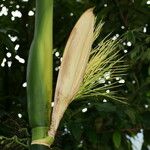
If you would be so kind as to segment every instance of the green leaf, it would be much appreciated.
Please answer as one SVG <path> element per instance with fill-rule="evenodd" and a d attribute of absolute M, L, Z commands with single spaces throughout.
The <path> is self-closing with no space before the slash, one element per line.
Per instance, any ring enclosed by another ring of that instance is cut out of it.
<path fill-rule="evenodd" d="M 82 124 L 78 123 L 73 122 L 75 123 L 71 122 L 70 125 L 71 132 L 76 140 L 79 141 L 81 137 L 82 131 L 81 125 Z"/>
<path fill-rule="evenodd" d="M 145 41 L 148 45 L 150 42 L 150 37 L 147 37 L 145 40 Z"/>
<path fill-rule="evenodd" d="M 131 120 L 134 125 L 136 121 L 136 118 L 135 113 L 133 109 L 128 108 L 125 112 Z"/>
<path fill-rule="evenodd" d="M 116 106 L 114 106 L 110 103 L 102 103 L 104 104 L 97 103 L 95 106 L 98 111 L 111 112 L 117 111 L 116 110 Z"/>
<path fill-rule="evenodd" d="M 91 129 L 87 130 L 86 129 L 86 134 L 88 138 L 88 139 L 91 143 L 96 144 L 97 142 L 97 137 L 98 137 L 95 131 Z"/>
<path fill-rule="evenodd" d="M 150 65 L 148 68 L 148 74 L 150 77 Z"/>
<path fill-rule="evenodd" d="M 113 134 L 113 142 L 116 148 L 118 149 L 120 147 L 121 141 L 121 134 L 117 129 Z"/>
<path fill-rule="evenodd" d="M 133 33 L 133 31 L 128 31 L 127 36 L 127 40 L 133 42 L 131 43 L 135 44 L 135 37 Z"/>
<path fill-rule="evenodd" d="M 0 65 L 2 63 L 4 56 L 3 50 L 1 48 L 0 50 Z M 0 44 L 0 46 L 1 46 L 1 45 Z"/>
<path fill-rule="evenodd" d="M 143 54 L 141 58 L 144 62 L 144 60 L 150 61 L 150 48 L 146 49 L 146 50 Z"/>

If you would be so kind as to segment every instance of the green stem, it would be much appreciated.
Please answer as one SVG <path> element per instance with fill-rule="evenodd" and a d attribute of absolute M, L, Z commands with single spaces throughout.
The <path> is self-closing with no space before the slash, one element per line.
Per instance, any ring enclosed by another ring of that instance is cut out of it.
<path fill-rule="evenodd" d="M 49 41 L 49 47 L 50 45 L 52 49 L 52 34 L 53 18 L 53 0 L 46 0 L 42 1 L 40 0 L 36 0 L 36 13 L 35 24 L 34 39 L 39 38 L 44 38 L 46 41 L 47 37 Z"/>
<path fill-rule="evenodd" d="M 36 12 L 35 25 L 34 38 L 30 49 L 29 56 L 27 71 L 27 86 L 28 106 L 29 122 L 32 129 L 32 138 L 31 149 L 42 150 L 46 150 L 50 148 L 48 146 L 52 143 L 53 139 L 49 137 L 48 136 L 48 132 L 50 124 L 50 112 L 51 108 L 52 90 L 52 67 L 53 69 L 52 62 L 52 35 L 53 27 L 52 29 L 53 23 L 53 0 L 36 0 Z"/>

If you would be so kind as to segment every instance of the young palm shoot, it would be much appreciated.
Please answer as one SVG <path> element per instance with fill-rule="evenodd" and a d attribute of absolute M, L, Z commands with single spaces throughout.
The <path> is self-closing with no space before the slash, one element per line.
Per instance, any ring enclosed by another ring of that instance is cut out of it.
<path fill-rule="evenodd" d="M 57 81 L 54 100 L 54 107 L 52 113 L 52 117 L 50 129 L 49 134 L 50 137 L 54 138 L 61 119 L 62 119 L 64 113 L 68 106 L 73 100 L 88 96 L 104 96 L 124 103 L 126 102 L 122 101 L 123 98 L 115 96 L 116 92 L 111 90 L 118 86 L 114 81 L 115 77 L 124 74 L 125 70 L 126 70 L 127 66 L 121 64 L 123 59 L 119 57 L 119 52 L 117 51 L 117 47 L 118 43 L 110 39 L 107 40 L 108 36 L 103 40 L 93 49 L 92 48 L 93 43 L 100 33 L 103 24 L 101 21 L 96 28 L 94 28 L 95 24 L 95 17 L 91 8 L 82 15 L 76 24 L 71 33 L 66 45 Z M 101 80 L 103 79 L 104 81 L 109 79 L 110 83 L 106 85 L 102 85 Z M 110 92 L 106 92 L 107 89 Z"/>
<path fill-rule="evenodd" d="M 53 139 L 52 138 L 48 136 L 48 132 L 50 124 L 50 107 L 52 95 L 52 26 L 53 4 L 53 0 L 36 0 L 36 13 L 34 37 L 30 50 L 29 55 L 27 71 L 27 86 L 28 106 L 29 122 L 32 129 L 32 137 L 31 150 L 45 150 L 49 149 L 49 142 L 50 144 Z"/>

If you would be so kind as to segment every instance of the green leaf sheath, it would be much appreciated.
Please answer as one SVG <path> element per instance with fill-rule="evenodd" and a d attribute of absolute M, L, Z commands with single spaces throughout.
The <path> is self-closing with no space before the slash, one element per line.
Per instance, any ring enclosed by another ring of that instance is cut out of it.
<path fill-rule="evenodd" d="M 47 137 L 48 133 L 48 129 L 50 122 L 50 105 L 52 97 L 52 33 L 53 11 L 53 0 L 36 0 L 36 14 L 35 25 L 34 38 L 30 49 L 28 62 L 27 71 L 27 85 L 28 105 L 28 109 L 29 119 L 30 125 L 32 129 L 32 141 L 42 140 L 44 143 L 43 139 Z"/>

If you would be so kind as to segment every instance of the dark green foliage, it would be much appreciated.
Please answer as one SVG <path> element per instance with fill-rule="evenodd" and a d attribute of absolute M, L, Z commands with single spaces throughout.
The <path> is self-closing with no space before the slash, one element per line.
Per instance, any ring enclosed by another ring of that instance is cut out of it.
<path fill-rule="evenodd" d="M 40 145 L 32 145 L 31 148 L 31 150 L 50 150 L 50 148 L 46 147 L 48 146 Z"/>
<path fill-rule="evenodd" d="M 125 57 L 125 63 L 129 65 L 129 69 L 127 74 L 124 78 L 126 82 L 124 86 L 119 89 L 119 94 L 127 98 L 128 105 L 112 101 L 107 99 L 107 103 L 103 103 L 103 98 L 96 97 L 87 98 L 86 100 L 73 102 L 67 110 L 59 128 L 55 142 L 53 146 L 53 150 L 117 150 L 131 150 L 131 143 L 129 139 L 127 139 L 126 135 L 133 136 L 137 134 L 142 128 L 144 133 L 144 142 L 141 150 L 148 150 L 147 146 L 150 145 L 150 62 L 150 9 L 145 0 L 91 0 L 82 0 L 78 1 L 74 0 L 55 0 L 54 9 L 54 82 L 54 88 L 56 82 L 58 71 L 55 70 L 60 64 L 60 58 L 62 55 L 65 44 L 71 30 L 74 24 L 85 9 L 96 6 L 95 11 L 98 20 L 103 19 L 105 23 L 100 39 L 106 36 L 107 34 L 112 33 L 112 37 L 119 33 L 123 40 L 120 45 L 121 51 L 121 55 Z M 30 129 L 28 123 L 28 118 L 26 104 L 26 88 L 22 87 L 22 85 L 26 80 L 26 68 L 29 49 L 33 37 L 34 25 L 34 16 L 28 16 L 28 12 L 35 9 L 35 1 L 31 0 L 24 2 L 21 0 L 6 0 L 4 1 L 0 0 L 0 11 L 2 7 L 1 3 L 9 9 L 7 16 L 0 16 L 0 64 L 2 63 L 4 56 L 7 60 L 5 67 L 0 67 L 0 137 L 0 149 L 5 150 L 25 150 L 30 140 Z M 10 20 L 12 16 L 11 12 L 16 10 L 16 5 L 21 6 L 17 8 L 22 14 L 21 18 L 16 17 L 14 21 Z M 25 59 L 25 63 L 21 63 L 14 58 L 17 55 Z M 9 34 L 12 36 L 18 36 L 17 40 L 13 42 L 8 36 Z M 14 49 L 17 43 L 21 46 L 19 48 L 16 52 Z M 7 52 L 11 52 L 12 54 L 11 58 L 6 57 Z M 8 61 L 12 61 L 11 67 L 6 66 Z M 58 58 L 55 55 L 56 50 L 61 54 Z M 129 40 L 133 44 L 130 46 L 125 45 Z M 84 113 L 82 113 L 83 108 L 89 109 Z M 22 118 L 18 118 L 18 113 L 22 114 Z M 123 52 L 127 49 L 127 53 Z M 146 32 L 143 32 L 146 28 Z"/>
<path fill-rule="evenodd" d="M 115 131 L 113 134 L 113 141 L 116 148 L 119 149 L 121 142 L 121 133 L 119 131 Z"/>

